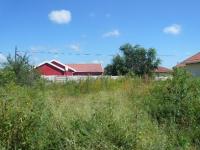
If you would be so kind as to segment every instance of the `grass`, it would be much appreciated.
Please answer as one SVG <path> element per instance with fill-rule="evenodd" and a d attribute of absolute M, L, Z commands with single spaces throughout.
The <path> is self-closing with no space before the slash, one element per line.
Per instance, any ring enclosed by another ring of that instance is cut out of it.
<path fill-rule="evenodd" d="M 184 127 L 179 130 L 180 123 L 174 122 L 169 122 L 170 119 L 161 116 L 162 122 L 158 119 L 158 113 L 162 114 L 164 110 L 164 106 L 162 106 L 162 111 L 157 109 L 156 104 L 160 105 L 163 99 L 154 94 L 159 91 L 162 96 L 170 93 L 163 93 L 158 90 L 158 86 L 163 85 L 163 89 L 172 82 L 171 81 L 161 82 L 150 81 L 146 82 L 136 78 L 122 78 L 117 80 L 105 79 L 90 80 L 77 82 L 68 82 L 65 84 L 54 84 L 40 83 L 31 87 L 24 87 L 13 84 L 8 84 L 0 89 L 0 149 L 35 149 L 39 150 L 48 149 L 57 149 L 82 150 L 87 149 L 118 150 L 122 149 L 127 150 L 131 149 L 142 150 L 189 149 L 196 149 L 200 148 L 197 142 L 193 141 L 194 137 L 199 138 L 200 132 L 196 129 L 193 136 L 189 136 L 190 130 L 195 128 Z M 195 101 L 196 105 L 199 102 Z"/>

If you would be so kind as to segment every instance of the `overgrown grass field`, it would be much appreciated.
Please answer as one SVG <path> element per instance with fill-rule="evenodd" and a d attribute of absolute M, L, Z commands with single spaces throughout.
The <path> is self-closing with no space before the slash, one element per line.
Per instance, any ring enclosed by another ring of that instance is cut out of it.
<path fill-rule="evenodd" d="M 151 150 L 180 149 L 196 150 L 200 149 L 200 80 L 188 76 L 186 72 L 182 71 L 176 71 L 173 79 L 165 81 L 143 81 L 142 79 L 126 77 L 117 80 L 103 79 L 81 81 L 77 82 L 69 82 L 62 84 L 48 83 L 44 81 L 40 81 L 36 84 L 30 87 L 26 86 L 20 86 L 13 83 L 10 83 L 0 88 L 0 149 L 21 149 L 25 150 L 30 149 L 40 150 L 53 149 L 82 150 L 86 149 L 101 150 L 116 150 L 120 149 L 129 150 Z"/>

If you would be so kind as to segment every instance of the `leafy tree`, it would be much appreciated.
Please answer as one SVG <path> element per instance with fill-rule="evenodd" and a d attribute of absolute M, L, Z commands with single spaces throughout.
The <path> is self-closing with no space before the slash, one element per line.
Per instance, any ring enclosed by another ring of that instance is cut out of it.
<path fill-rule="evenodd" d="M 148 75 L 148 76 L 152 75 L 152 72 L 157 68 L 160 63 L 160 59 L 157 59 L 156 54 L 156 50 L 153 48 L 145 49 L 145 48 L 138 45 L 134 46 L 133 46 L 130 44 L 126 44 L 122 46 L 121 45 L 120 49 L 122 53 L 122 56 L 118 55 L 113 58 L 112 63 L 113 64 L 109 64 L 105 69 L 106 74 L 111 75 L 123 75 L 131 72 L 139 76 L 143 76 L 143 77 Z"/>
<path fill-rule="evenodd" d="M 7 57 L 7 61 L 4 65 L 3 69 L 1 69 L 0 74 L 0 75 L 2 78 L 0 79 L 0 83 L 5 84 L 12 81 L 16 82 L 17 84 L 24 85 L 32 85 L 38 78 L 39 80 L 39 75 L 32 65 L 30 65 L 28 56 L 27 55 L 21 56 L 19 56 L 15 59 L 10 56 L 10 55 Z"/>
<path fill-rule="evenodd" d="M 113 75 L 124 75 L 128 72 L 127 67 L 126 67 L 124 58 L 119 55 L 118 55 L 114 57 L 112 61 L 112 64 L 110 64 L 105 68 L 106 74 Z"/>

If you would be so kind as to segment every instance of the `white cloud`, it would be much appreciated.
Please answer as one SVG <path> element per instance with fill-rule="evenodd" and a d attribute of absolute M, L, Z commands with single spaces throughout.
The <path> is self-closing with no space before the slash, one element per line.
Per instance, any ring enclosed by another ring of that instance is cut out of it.
<path fill-rule="evenodd" d="M 182 27 L 181 29 L 181 25 L 175 24 L 172 25 L 167 27 L 166 26 L 163 30 L 163 32 L 167 34 L 177 35 L 181 33 Z"/>
<path fill-rule="evenodd" d="M 93 60 L 92 63 L 95 64 L 103 64 L 105 62 L 102 60 Z"/>
<path fill-rule="evenodd" d="M 4 56 L 4 55 L 0 53 L 0 63 L 5 63 L 7 60 L 6 56 Z"/>
<path fill-rule="evenodd" d="M 80 45 L 81 44 L 76 43 L 74 44 L 69 45 L 69 48 L 74 51 L 80 51 L 81 50 Z"/>
<path fill-rule="evenodd" d="M 60 53 L 60 52 L 59 48 L 55 48 L 46 46 L 31 46 L 30 48 L 30 52 L 35 53 L 45 52 L 48 53 L 48 52 L 53 53 Z"/>
<path fill-rule="evenodd" d="M 111 31 L 103 34 L 103 37 L 119 37 L 120 35 L 119 29 L 118 31 L 117 29 L 112 31 Z"/>
<path fill-rule="evenodd" d="M 67 10 L 53 10 L 55 11 L 51 11 L 48 16 L 51 21 L 58 24 L 68 24 L 71 20 L 72 19 L 71 12 Z"/>
<path fill-rule="evenodd" d="M 49 49 L 50 54 L 51 53 L 58 54 L 62 54 L 62 52 L 57 48 L 51 48 L 53 49 Z"/>
<path fill-rule="evenodd" d="M 34 52 L 32 53 L 36 52 L 43 51 L 47 49 L 47 47 L 41 46 L 31 46 L 30 48 L 30 52 Z"/>

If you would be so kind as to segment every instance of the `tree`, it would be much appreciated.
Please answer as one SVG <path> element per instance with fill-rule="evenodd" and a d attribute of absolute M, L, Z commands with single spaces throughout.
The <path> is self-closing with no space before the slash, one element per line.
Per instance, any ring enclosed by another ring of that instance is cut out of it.
<path fill-rule="evenodd" d="M 160 58 L 159 60 L 156 56 L 156 50 L 153 48 L 145 49 L 145 48 L 138 45 L 133 46 L 130 44 L 126 44 L 120 47 L 120 50 L 122 53 L 121 57 L 120 55 L 115 56 L 112 61 L 112 64 L 110 64 L 105 68 L 105 72 L 109 75 L 122 75 L 126 74 L 130 72 L 143 77 L 152 75 L 152 72 L 157 68 L 160 63 Z"/>
<path fill-rule="evenodd" d="M 0 79 L 3 84 L 4 80 L 6 84 L 8 82 L 8 78 L 9 76 L 9 80 L 12 81 L 16 82 L 17 84 L 24 85 L 32 85 L 34 82 L 35 81 L 41 77 L 39 75 L 32 65 L 30 65 L 28 56 L 26 55 L 23 56 L 19 56 L 15 59 L 10 56 L 10 55 L 7 57 L 7 61 L 4 65 L 3 69 L 1 69 L 1 73 L 0 74 L 2 77 L 6 77 L 7 75 L 7 78 L 4 78 Z"/>
<path fill-rule="evenodd" d="M 112 61 L 112 64 L 109 64 L 105 69 L 105 73 L 109 75 L 124 75 L 128 72 L 127 67 L 126 67 L 124 58 L 119 55 L 118 55 L 114 57 Z"/>

